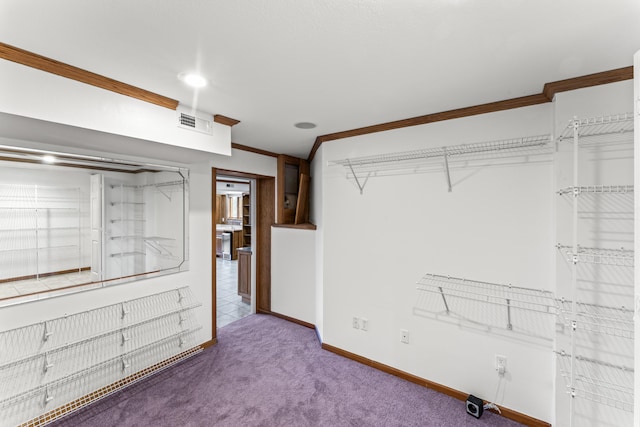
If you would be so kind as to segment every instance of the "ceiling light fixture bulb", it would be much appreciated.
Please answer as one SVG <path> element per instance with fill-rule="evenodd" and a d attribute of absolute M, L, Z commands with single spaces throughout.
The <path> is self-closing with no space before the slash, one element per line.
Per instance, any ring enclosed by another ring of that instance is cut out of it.
<path fill-rule="evenodd" d="M 207 80 L 200 75 L 193 73 L 183 73 L 179 75 L 179 79 L 183 81 L 186 84 L 194 88 L 201 88 L 207 85 Z"/>

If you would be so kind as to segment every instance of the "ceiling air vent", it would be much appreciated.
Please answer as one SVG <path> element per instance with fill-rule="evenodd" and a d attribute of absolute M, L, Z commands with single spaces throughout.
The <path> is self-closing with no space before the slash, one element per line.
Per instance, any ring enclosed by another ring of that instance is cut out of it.
<path fill-rule="evenodd" d="M 212 134 L 212 125 L 211 121 L 192 115 L 187 114 L 179 111 L 178 116 L 178 126 L 182 128 L 199 132 L 208 134 Z"/>

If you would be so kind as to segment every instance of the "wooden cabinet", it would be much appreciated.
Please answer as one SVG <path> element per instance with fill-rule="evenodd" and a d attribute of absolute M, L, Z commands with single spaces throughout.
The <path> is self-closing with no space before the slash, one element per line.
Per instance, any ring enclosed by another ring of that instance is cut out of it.
<path fill-rule="evenodd" d="M 237 249 L 244 246 L 243 239 L 243 233 L 241 229 L 231 230 L 226 228 L 216 229 L 216 256 L 222 257 L 224 251 L 222 234 L 227 233 L 231 234 L 230 239 L 230 250 L 231 260 L 236 260 L 238 257 L 238 251 Z"/>
<path fill-rule="evenodd" d="M 252 253 L 249 247 L 238 248 L 238 293 L 242 298 L 243 302 L 250 303 L 251 299 L 251 257 Z"/>
<path fill-rule="evenodd" d="M 308 222 L 309 191 L 310 169 L 309 164 L 306 160 L 284 155 L 278 155 L 277 182 L 277 211 L 276 224 L 302 224 Z"/>
<path fill-rule="evenodd" d="M 242 198 L 242 216 L 243 238 L 243 246 L 247 247 L 251 247 L 251 218 L 250 199 L 250 195 L 246 194 Z"/>

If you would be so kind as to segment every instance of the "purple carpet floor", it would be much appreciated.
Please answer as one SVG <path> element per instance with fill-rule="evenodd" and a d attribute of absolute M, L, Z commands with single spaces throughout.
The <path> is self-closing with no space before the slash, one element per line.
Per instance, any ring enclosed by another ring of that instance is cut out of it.
<path fill-rule="evenodd" d="M 465 403 L 321 349 L 314 330 L 268 315 L 252 315 L 219 329 L 218 344 L 190 359 L 144 380 L 54 423 L 56 427 L 77 426 L 97 427 L 110 426 L 177 426 L 383 426 L 512 427 L 522 425 L 486 411 L 479 420 L 465 413 Z"/>

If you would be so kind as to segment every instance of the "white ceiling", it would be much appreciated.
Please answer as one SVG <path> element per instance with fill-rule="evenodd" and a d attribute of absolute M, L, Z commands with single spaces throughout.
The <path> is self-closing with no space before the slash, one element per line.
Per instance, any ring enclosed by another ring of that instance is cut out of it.
<path fill-rule="evenodd" d="M 183 104 L 211 114 L 221 114 L 242 121 L 232 128 L 232 140 L 238 144 L 307 158 L 316 136 L 370 125 L 542 92 L 544 83 L 632 65 L 632 56 L 640 47 L 640 0 L 223 0 L 0 0 L 0 41 L 42 55 L 179 100 Z M 176 79 L 179 72 L 198 70 L 211 81 L 209 86 L 195 93 Z M 296 129 L 293 124 L 302 121 L 316 122 L 319 127 L 309 130 Z"/>

